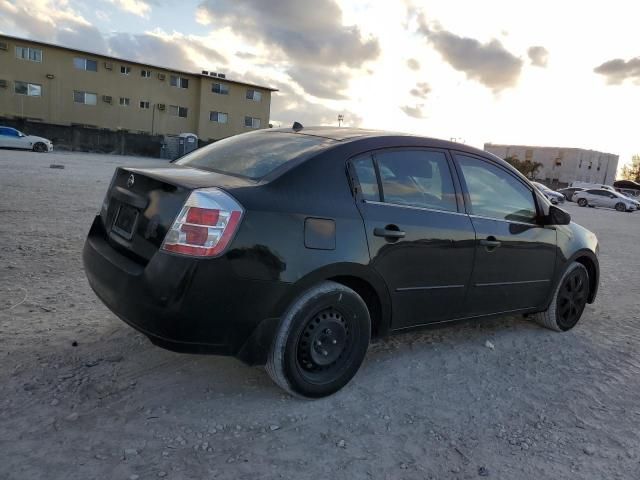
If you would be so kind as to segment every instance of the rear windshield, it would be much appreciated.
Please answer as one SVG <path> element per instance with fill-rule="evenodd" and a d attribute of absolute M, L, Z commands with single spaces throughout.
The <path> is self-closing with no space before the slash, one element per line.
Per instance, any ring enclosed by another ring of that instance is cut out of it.
<path fill-rule="evenodd" d="M 266 176 L 277 168 L 294 159 L 311 154 L 332 143 L 331 139 L 305 135 L 262 131 L 242 134 L 224 139 L 197 150 L 177 160 L 176 164 L 256 179 Z"/>

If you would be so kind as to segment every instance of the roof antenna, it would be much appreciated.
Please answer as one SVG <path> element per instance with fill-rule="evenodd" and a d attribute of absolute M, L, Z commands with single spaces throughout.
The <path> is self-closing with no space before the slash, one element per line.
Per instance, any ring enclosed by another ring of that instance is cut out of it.
<path fill-rule="evenodd" d="M 302 124 L 296 121 L 295 121 L 292 126 L 292 129 L 296 132 L 298 132 L 304 128 Z"/>

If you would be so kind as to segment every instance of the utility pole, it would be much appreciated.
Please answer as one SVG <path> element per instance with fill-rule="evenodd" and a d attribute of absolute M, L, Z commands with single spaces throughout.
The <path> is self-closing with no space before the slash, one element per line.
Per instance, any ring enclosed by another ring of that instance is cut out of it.
<path fill-rule="evenodd" d="M 344 120 L 344 115 L 342 114 L 338 114 L 338 123 L 340 128 L 341 126 L 341 125 Z"/>

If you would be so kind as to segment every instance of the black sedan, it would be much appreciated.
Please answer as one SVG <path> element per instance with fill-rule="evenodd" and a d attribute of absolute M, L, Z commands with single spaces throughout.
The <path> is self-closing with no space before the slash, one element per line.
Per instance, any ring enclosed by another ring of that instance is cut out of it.
<path fill-rule="evenodd" d="M 370 339 L 418 327 L 460 320 L 477 320 L 503 314 L 526 314 L 552 330 L 565 331 L 575 327 L 587 303 L 595 301 L 599 279 L 596 236 L 570 221 L 569 214 L 549 203 L 530 182 L 504 161 L 488 153 L 456 143 L 408 135 L 342 128 L 300 128 L 271 129 L 244 134 L 214 143 L 161 168 L 117 168 L 100 212 L 92 224 L 83 252 L 85 270 L 92 289 L 113 312 L 156 344 L 174 351 L 234 355 L 249 364 L 265 365 L 274 381 L 289 392 L 304 397 L 322 397 L 336 392 L 352 379 L 364 359 Z"/>

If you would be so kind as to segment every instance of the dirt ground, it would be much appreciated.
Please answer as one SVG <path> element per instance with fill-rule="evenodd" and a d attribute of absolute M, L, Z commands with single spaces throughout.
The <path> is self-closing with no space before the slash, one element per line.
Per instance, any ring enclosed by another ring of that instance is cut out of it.
<path fill-rule="evenodd" d="M 482 477 L 505 479 L 639 479 L 640 470 L 640 212 L 630 214 L 567 206 L 576 221 L 595 231 L 600 240 L 602 277 L 599 296 L 575 329 L 565 334 L 550 332 L 517 316 L 396 336 L 373 345 L 359 374 L 342 392 L 320 401 L 301 401 L 287 396 L 271 382 L 263 369 L 246 366 L 231 358 L 174 354 L 154 346 L 108 311 L 91 292 L 82 271 L 81 250 L 88 227 L 101 203 L 115 165 L 161 165 L 158 160 L 82 154 L 38 154 L 0 150 L 0 479 L 360 479 L 464 479 Z M 49 169 L 50 163 L 63 164 L 65 169 Z"/>

